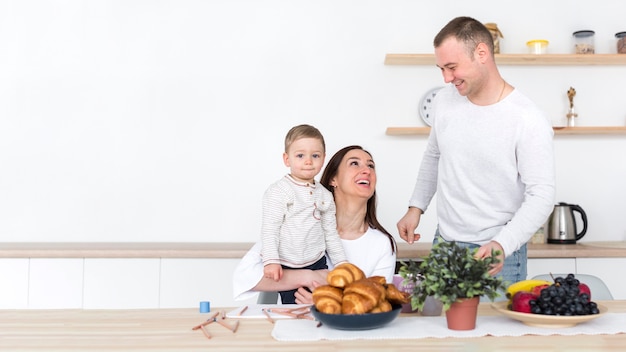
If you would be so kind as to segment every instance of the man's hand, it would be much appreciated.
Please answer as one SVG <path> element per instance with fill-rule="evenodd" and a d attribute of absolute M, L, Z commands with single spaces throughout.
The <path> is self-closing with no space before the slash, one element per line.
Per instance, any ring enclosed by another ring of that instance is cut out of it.
<path fill-rule="evenodd" d="M 404 240 L 410 244 L 420 239 L 421 235 L 415 232 L 416 229 L 420 221 L 422 210 L 414 207 L 410 207 L 407 212 L 401 220 L 397 223 L 397 227 L 400 237 Z"/>
<path fill-rule="evenodd" d="M 264 266 L 264 277 L 276 281 L 278 281 L 282 278 L 283 274 L 282 268 L 280 264 L 269 264 Z"/>
<path fill-rule="evenodd" d="M 500 261 L 499 263 L 493 265 L 491 269 L 489 270 L 489 274 L 493 276 L 500 272 L 504 266 L 504 251 L 502 247 L 497 241 L 491 241 L 486 244 L 480 247 L 476 252 L 475 257 L 479 259 L 483 259 L 491 256 L 492 251 L 498 251 L 501 253 L 497 256 Z"/>

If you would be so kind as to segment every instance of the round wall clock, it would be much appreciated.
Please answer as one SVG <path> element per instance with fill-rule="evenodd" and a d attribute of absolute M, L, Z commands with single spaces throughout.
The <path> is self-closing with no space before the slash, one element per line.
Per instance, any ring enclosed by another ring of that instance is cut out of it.
<path fill-rule="evenodd" d="M 421 99 L 419 103 L 419 113 L 422 119 L 428 126 L 432 126 L 432 122 L 434 117 L 433 115 L 432 108 L 433 100 L 439 90 L 444 87 L 437 87 L 429 90 Z"/>

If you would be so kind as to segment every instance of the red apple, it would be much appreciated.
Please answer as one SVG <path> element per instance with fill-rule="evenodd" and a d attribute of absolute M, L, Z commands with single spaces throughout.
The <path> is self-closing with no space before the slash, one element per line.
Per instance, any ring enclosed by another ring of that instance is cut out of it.
<path fill-rule="evenodd" d="M 539 285 L 532 288 L 531 292 L 536 296 L 538 297 L 543 289 L 550 286 L 551 285 L 545 284 L 541 285 Z"/>
<path fill-rule="evenodd" d="M 586 293 L 589 297 L 590 302 L 591 300 L 591 294 L 589 286 L 586 284 L 581 282 L 579 285 L 580 294 Z"/>
<path fill-rule="evenodd" d="M 519 291 L 514 294 L 512 301 L 512 305 L 511 308 L 513 311 L 525 313 L 531 313 L 530 301 L 537 299 L 537 296 L 531 292 L 525 291 Z"/>

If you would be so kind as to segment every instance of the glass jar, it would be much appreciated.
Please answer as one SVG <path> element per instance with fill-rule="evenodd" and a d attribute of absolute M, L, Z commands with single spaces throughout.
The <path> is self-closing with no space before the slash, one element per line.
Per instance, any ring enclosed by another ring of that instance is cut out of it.
<path fill-rule="evenodd" d="M 615 36 L 617 40 L 616 47 L 617 45 L 617 53 L 620 54 L 626 54 L 626 32 L 619 32 L 615 34 Z"/>
<path fill-rule="evenodd" d="M 494 45 L 494 54 L 499 54 L 500 52 L 500 45 L 499 38 L 503 38 L 502 32 L 499 29 L 496 23 L 485 23 L 484 25 L 489 31 L 491 33 Z"/>
<path fill-rule="evenodd" d="M 594 40 L 595 32 L 591 30 L 581 30 L 573 33 L 575 53 L 578 54 L 595 54 L 595 47 Z"/>
<path fill-rule="evenodd" d="M 549 41 L 540 39 L 538 40 L 531 40 L 526 43 L 530 54 L 543 54 L 547 53 L 547 50 L 548 42 Z"/>

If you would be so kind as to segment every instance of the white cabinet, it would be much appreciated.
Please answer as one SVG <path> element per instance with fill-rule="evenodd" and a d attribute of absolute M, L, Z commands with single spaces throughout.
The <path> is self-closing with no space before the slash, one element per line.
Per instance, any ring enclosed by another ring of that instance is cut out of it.
<path fill-rule="evenodd" d="M 626 267 L 626 258 L 577 258 L 577 273 L 581 273 L 594 275 L 602 279 L 606 283 L 614 298 L 615 299 L 626 299 L 626 286 L 624 283 L 624 270 Z"/>
<path fill-rule="evenodd" d="M 159 290 L 160 258 L 140 258 L 136 259 L 116 258 L 106 259 L 92 258 L 85 258 L 84 263 L 84 300 L 83 309 L 130 309 L 159 308 Z"/>
<path fill-rule="evenodd" d="M 64 309 L 73 308 L 78 309 L 82 308 L 83 300 L 83 258 L 30 258 L 29 280 L 28 307 L 34 309 Z"/>
<path fill-rule="evenodd" d="M 255 302 L 237 302 L 233 300 L 232 283 L 233 272 L 240 259 L 231 258 L 225 259 L 190 259 L 162 258 L 161 263 L 160 308 L 184 308 L 199 307 L 199 301 L 210 301 L 212 307 L 233 307 Z"/>
<path fill-rule="evenodd" d="M 144 252 L 137 252 L 134 248 L 113 252 L 114 256 L 102 258 L 102 247 L 92 251 L 87 250 L 76 253 L 63 248 L 62 253 L 71 255 L 65 256 L 50 250 L 51 257 L 41 256 L 41 248 L 32 249 L 39 257 L 19 257 L 5 250 L 10 256 L 0 259 L 0 309 L 132 309 L 155 308 L 198 308 L 200 301 L 211 301 L 211 307 L 236 307 L 255 303 L 257 297 L 242 301 L 233 300 L 232 283 L 234 271 L 245 250 L 236 246 L 237 253 L 230 253 L 226 251 L 187 253 L 191 249 L 185 248 L 184 256 L 166 257 L 170 252 L 158 253 L 153 247 Z M 581 273 L 597 275 L 605 281 L 616 299 L 626 299 L 626 288 L 621 273 L 626 264 L 624 253 L 589 252 L 590 248 L 573 246 L 564 249 L 557 246 L 535 247 L 534 257 L 528 260 L 528 278 L 545 273 Z M 408 257 L 421 257 L 425 249 L 414 249 Z"/>
<path fill-rule="evenodd" d="M 24 309 L 28 307 L 28 294 L 29 262 L 29 258 L 0 258 L 0 309 Z"/>
<path fill-rule="evenodd" d="M 234 270 L 240 259 L 236 258 L 56 258 L 0 258 L 0 309 L 131 309 L 154 308 L 197 308 L 200 301 L 210 301 L 212 307 L 233 307 L 255 303 L 256 299 L 244 301 L 233 300 L 232 281 Z"/>
<path fill-rule="evenodd" d="M 559 273 L 576 273 L 576 258 L 533 258 L 528 260 L 528 267 L 527 278 L 531 278 L 535 276 L 540 274 Z"/>
<path fill-rule="evenodd" d="M 199 301 L 213 301 L 209 294 L 211 287 L 219 286 L 220 281 L 215 279 L 214 274 L 219 271 L 220 263 L 211 261 L 204 259 L 177 259 L 179 258 L 167 259 L 163 258 L 161 263 L 160 300 L 159 306 L 162 308 L 180 308 L 199 307 Z"/>

